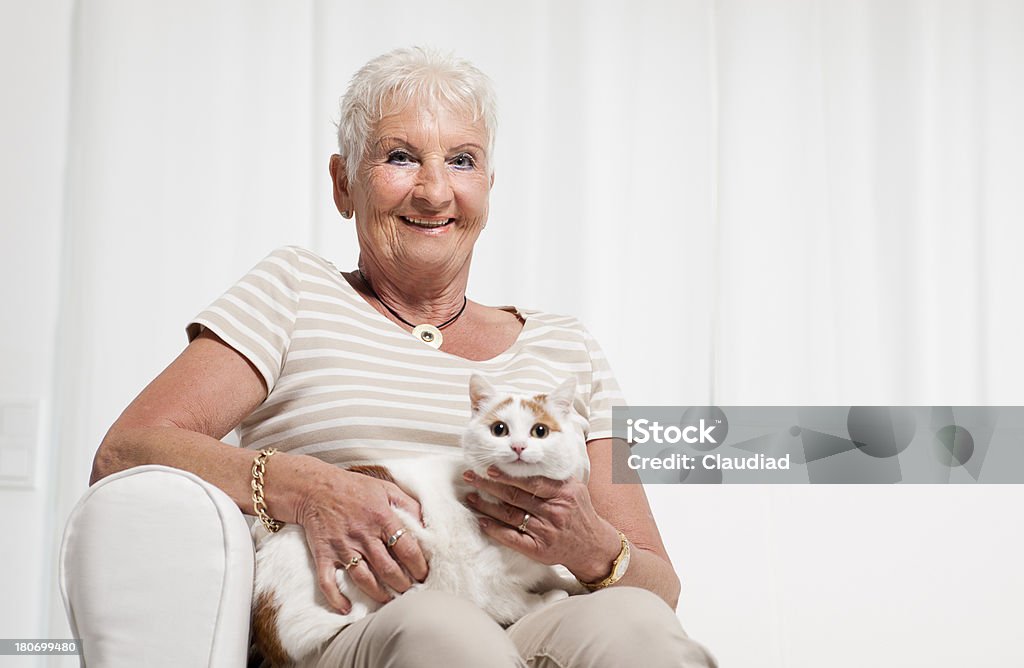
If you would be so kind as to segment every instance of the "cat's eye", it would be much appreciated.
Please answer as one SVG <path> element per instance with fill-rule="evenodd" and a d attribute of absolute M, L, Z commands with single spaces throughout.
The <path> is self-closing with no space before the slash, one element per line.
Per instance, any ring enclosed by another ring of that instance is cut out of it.
<path fill-rule="evenodd" d="M 498 437 L 502 437 L 508 435 L 508 426 L 503 422 L 499 421 L 491 424 L 491 432 L 494 436 Z"/>
<path fill-rule="evenodd" d="M 530 435 L 536 438 L 545 438 L 549 434 L 550 430 L 546 425 L 539 423 L 531 427 Z"/>

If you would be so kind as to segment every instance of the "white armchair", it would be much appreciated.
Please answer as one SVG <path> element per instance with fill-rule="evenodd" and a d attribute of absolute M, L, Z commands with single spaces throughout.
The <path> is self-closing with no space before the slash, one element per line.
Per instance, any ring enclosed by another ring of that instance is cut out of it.
<path fill-rule="evenodd" d="M 246 519 L 226 494 L 191 473 L 162 466 L 141 466 L 109 476 L 89 489 L 71 513 L 65 530 L 60 555 L 60 585 L 72 632 L 82 640 L 82 664 L 91 668 L 112 666 L 183 667 L 201 666 L 232 668 L 247 665 L 254 557 L 252 541 Z"/>

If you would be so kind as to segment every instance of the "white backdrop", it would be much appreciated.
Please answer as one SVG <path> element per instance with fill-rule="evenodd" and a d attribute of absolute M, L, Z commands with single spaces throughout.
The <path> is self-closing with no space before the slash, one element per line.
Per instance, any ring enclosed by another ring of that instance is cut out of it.
<path fill-rule="evenodd" d="M 66 635 L 53 584 L 53 545 L 69 509 L 84 489 L 94 448 L 120 410 L 184 345 L 183 324 L 272 248 L 287 243 L 307 246 L 349 268 L 357 255 L 351 226 L 334 211 L 327 174 L 336 103 L 349 77 L 365 60 L 396 46 L 424 44 L 457 51 L 493 76 L 501 108 L 491 221 L 475 255 L 471 298 L 577 314 L 599 338 L 634 404 L 1017 404 L 1024 403 L 1020 249 L 1024 243 L 1024 3 L 1007 0 L 692 0 L 681 2 L 344 2 L 49 0 L 31 6 L 7 2 L 2 8 L 5 147 L 1 284 L 11 323 L 0 336 L 4 365 L 0 397 L 37 399 L 44 408 L 36 490 L 0 490 L 0 502 L 23 505 L 26 519 L 3 538 L 4 563 L 23 573 L 0 606 L 0 637 Z M 679 613 L 689 631 L 710 646 L 726 666 L 1021 665 L 1024 648 L 1011 640 L 1012 621 L 1022 619 L 1024 538 L 1020 487 L 690 488 L 659 486 L 648 490 L 685 588 Z"/>

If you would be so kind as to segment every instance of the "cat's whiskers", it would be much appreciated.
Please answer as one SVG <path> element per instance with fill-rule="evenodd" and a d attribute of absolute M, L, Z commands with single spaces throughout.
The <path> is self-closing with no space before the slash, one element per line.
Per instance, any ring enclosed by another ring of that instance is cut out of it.
<path fill-rule="evenodd" d="M 497 465 L 501 462 L 496 458 L 493 453 L 487 451 L 473 450 L 467 450 L 465 454 L 467 460 L 472 464 L 473 468 L 482 470 L 492 465 Z"/>

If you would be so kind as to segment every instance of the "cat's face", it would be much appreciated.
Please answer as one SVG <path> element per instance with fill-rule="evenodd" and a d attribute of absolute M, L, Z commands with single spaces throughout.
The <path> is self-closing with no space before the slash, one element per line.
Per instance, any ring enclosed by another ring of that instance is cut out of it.
<path fill-rule="evenodd" d="M 572 424 L 569 416 L 575 392 L 575 379 L 571 378 L 550 393 L 530 396 L 500 392 L 475 373 L 470 380 L 471 420 L 463 436 L 464 454 L 471 468 L 481 474 L 492 464 L 516 478 L 538 475 L 555 479 L 566 479 L 581 472 L 585 450 L 579 434 Z"/>

